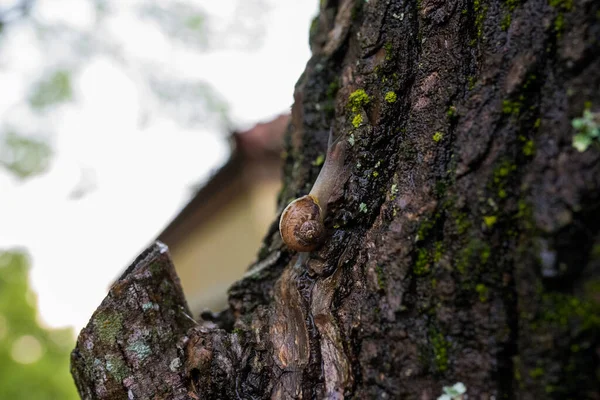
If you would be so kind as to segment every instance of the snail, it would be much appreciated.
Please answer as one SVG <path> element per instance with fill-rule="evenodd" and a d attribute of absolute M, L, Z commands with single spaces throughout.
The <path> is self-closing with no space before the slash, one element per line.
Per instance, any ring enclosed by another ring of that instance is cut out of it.
<path fill-rule="evenodd" d="M 345 150 L 345 141 L 341 140 L 341 135 L 334 140 L 332 131 L 330 131 L 327 153 L 325 161 L 313 186 L 308 194 L 293 201 L 284 209 L 280 219 L 279 228 L 281 236 L 284 242 L 290 249 L 300 252 L 309 252 L 314 250 L 324 241 L 326 233 L 324 223 L 327 210 L 327 205 L 337 179 L 343 167 Z"/>

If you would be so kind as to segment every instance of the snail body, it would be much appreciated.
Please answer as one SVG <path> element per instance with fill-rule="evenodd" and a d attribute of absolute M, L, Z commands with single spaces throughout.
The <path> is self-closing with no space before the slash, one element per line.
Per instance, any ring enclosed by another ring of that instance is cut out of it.
<path fill-rule="evenodd" d="M 326 232 L 324 222 L 328 202 L 336 181 L 340 174 L 344 163 L 345 145 L 339 138 L 333 141 L 333 134 L 331 130 L 326 158 L 321 170 L 309 194 L 294 200 L 283 211 L 279 225 L 280 233 L 284 242 L 290 249 L 300 252 L 310 252 L 319 247 L 324 241 Z"/>

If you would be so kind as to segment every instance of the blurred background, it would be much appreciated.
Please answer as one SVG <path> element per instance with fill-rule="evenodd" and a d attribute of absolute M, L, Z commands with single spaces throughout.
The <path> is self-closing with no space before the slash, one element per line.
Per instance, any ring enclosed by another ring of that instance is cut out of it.
<path fill-rule="evenodd" d="M 75 337 L 104 297 L 111 283 L 152 240 L 159 238 L 169 245 L 189 303 L 195 314 L 205 309 L 220 310 L 226 303 L 226 288 L 243 274 L 256 255 L 261 240 L 276 211 L 276 196 L 280 186 L 281 142 L 292 101 L 293 88 L 309 58 L 308 31 L 318 7 L 317 1 L 235 0 L 0 0 L 0 399 L 77 399 L 68 364 Z"/>

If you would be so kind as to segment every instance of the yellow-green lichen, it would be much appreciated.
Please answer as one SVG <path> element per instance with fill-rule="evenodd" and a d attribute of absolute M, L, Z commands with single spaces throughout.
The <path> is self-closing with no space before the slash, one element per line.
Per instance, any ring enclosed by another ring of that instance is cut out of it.
<path fill-rule="evenodd" d="M 472 238 L 468 243 L 460 252 L 456 266 L 457 271 L 462 274 L 466 273 L 469 266 L 478 266 L 485 265 L 488 261 L 491 254 L 491 250 L 488 244 L 483 242 L 476 238 Z"/>
<path fill-rule="evenodd" d="M 534 155 L 535 151 L 535 145 L 533 141 L 534 140 L 527 140 L 523 145 L 522 150 L 523 154 L 528 157 Z"/>
<path fill-rule="evenodd" d="M 98 336 L 103 342 L 113 344 L 116 340 L 118 335 L 122 328 L 123 317 L 117 313 L 110 313 L 106 311 L 101 311 L 94 319 L 94 325 L 96 329 Z"/>
<path fill-rule="evenodd" d="M 397 99 L 397 97 L 396 93 L 392 91 L 388 91 L 385 95 L 385 100 L 389 103 L 395 103 Z"/>
<path fill-rule="evenodd" d="M 386 62 L 392 59 L 392 54 L 393 46 L 391 42 L 386 42 L 384 46 Z"/>
<path fill-rule="evenodd" d="M 504 100 L 502 103 L 502 112 L 507 115 L 512 115 L 510 114 L 517 116 L 520 114 L 522 106 L 522 96 L 520 96 L 519 101 Z"/>
<path fill-rule="evenodd" d="M 430 342 L 432 346 L 433 351 L 436 370 L 439 372 L 443 372 L 447 370 L 448 366 L 448 349 L 449 345 L 445 338 L 443 334 L 435 331 L 430 332 Z"/>
<path fill-rule="evenodd" d="M 573 0 L 549 0 L 549 4 L 554 8 L 558 10 L 558 14 L 554 21 L 554 30 L 558 38 L 561 37 L 564 30 L 565 24 L 565 20 L 564 13 L 572 11 L 573 7 Z"/>
<path fill-rule="evenodd" d="M 110 374 L 117 382 L 121 383 L 123 379 L 127 377 L 130 373 L 129 369 L 122 359 L 113 355 L 109 354 L 105 356 L 106 365 L 106 369 Z"/>
<path fill-rule="evenodd" d="M 496 224 L 497 220 L 497 216 L 491 215 L 489 216 L 484 216 L 483 219 L 485 225 L 489 228 L 491 228 Z"/>
<path fill-rule="evenodd" d="M 475 25 L 477 33 L 477 38 L 480 39 L 483 37 L 484 29 L 484 23 L 486 15 L 488 8 L 487 6 L 482 5 L 482 0 L 475 0 L 473 4 L 474 9 L 475 13 Z"/>
<path fill-rule="evenodd" d="M 469 76 L 468 79 L 468 89 L 469 91 L 473 89 L 475 86 L 477 81 L 475 76 Z"/>
<path fill-rule="evenodd" d="M 348 101 L 348 106 L 353 113 L 357 113 L 360 112 L 361 108 L 370 103 L 370 98 L 364 89 L 358 89 L 350 94 Z"/>
<path fill-rule="evenodd" d="M 536 379 L 541 377 L 544 375 L 544 371 L 541 367 L 537 367 L 529 371 L 529 374 L 531 378 Z"/>
<path fill-rule="evenodd" d="M 356 128 L 357 128 L 362 124 L 363 120 L 363 118 L 361 114 L 357 114 L 353 117 L 352 121 L 352 125 Z"/>
<path fill-rule="evenodd" d="M 471 225 L 471 223 L 468 218 L 467 214 L 463 213 L 456 213 L 454 216 L 454 220 L 456 228 L 458 233 L 461 234 L 465 233 L 467 231 Z"/>
<path fill-rule="evenodd" d="M 323 154 L 320 154 L 312 163 L 313 166 L 321 166 L 324 162 L 325 157 L 324 156 Z"/>
<path fill-rule="evenodd" d="M 444 249 L 443 242 L 439 241 L 435 243 L 435 250 L 433 260 L 436 263 L 440 261 L 443 255 Z"/>
<path fill-rule="evenodd" d="M 489 290 L 484 284 L 477 284 L 475 288 L 475 289 L 479 296 L 479 300 L 482 302 L 486 302 L 488 300 Z"/>
<path fill-rule="evenodd" d="M 424 275 L 428 273 L 430 269 L 429 251 L 423 248 L 418 250 L 417 257 L 413 270 L 414 274 L 418 276 Z"/>
<path fill-rule="evenodd" d="M 395 199 L 398 192 L 398 186 L 395 182 L 393 185 L 392 183 L 390 190 L 391 196 L 391 200 L 393 200 Z"/>
<path fill-rule="evenodd" d="M 433 136 L 433 141 L 437 143 L 441 141 L 443 139 L 443 135 L 440 131 L 436 132 L 435 133 Z"/>
<path fill-rule="evenodd" d="M 511 15 L 510 13 L 506 13 L 503 18 L 501 22 L 501 28 L 503 31 L 507 31 L 509 29 L 511 22 Z"/>
<path fill-rule="evenodd" d="M 446 112 L 446 116 L 451 120 L 457 117 L 458 115 L 456 107 L 452 105 L 452 106 L 449 107 Z"/>

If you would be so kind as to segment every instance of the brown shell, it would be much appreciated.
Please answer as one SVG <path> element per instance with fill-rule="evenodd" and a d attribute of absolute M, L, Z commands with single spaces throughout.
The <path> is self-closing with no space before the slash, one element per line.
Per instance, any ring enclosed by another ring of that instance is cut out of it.
<path fill-rule="evenodd" d="M 281 217 L 279 226 L 281 235 L 283 240 L 289 248 L 299 252 L 308 252 L 317 248 L 322 242 L 324 238 L 324 229 L 321 208 L 314 197 L 307 195 L 299 198 L 290 203 L 284 210 Z"/>

